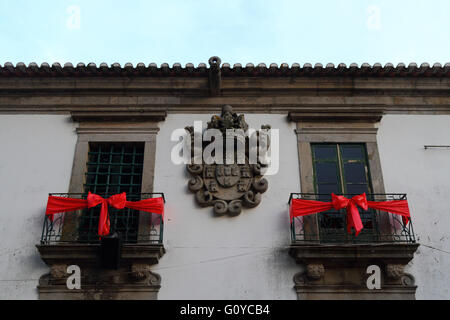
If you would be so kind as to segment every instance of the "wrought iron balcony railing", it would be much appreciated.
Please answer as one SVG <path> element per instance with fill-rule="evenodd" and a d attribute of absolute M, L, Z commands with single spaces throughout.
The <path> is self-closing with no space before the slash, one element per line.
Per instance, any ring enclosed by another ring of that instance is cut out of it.
<path fill-rule="evenodd" d="M 405 226 L 401 216 L 383 211 L 372 209 L 365 211 L 358 207 L 360 215 L 364 228 L 358 236 L 347 233 L 347 218 L 346 209 L 337 210 L 333 209 L 328 211 L 306 216 L 294 217 L 291 223 L 291 238 L 292 244 L 307 243 L 361 243 L 415 243 L 415 237 L 411 220 Z M 331 201 L 331 196 L 327 194 L 297 193 L 291 193 L 289 200 L 290 206 L 292 199 L 299 199 L 325 201 Z M 372 201 L 406 200 L 406 194 L 367 194 L 367 200 Z M 356 194 L 344 194 L 345 198 L 351 198 Z"/>
<path fill-rule="evenodd" d="M 45 215 L 41 239 L 41 244 L 78 243 L 94 244 L 101 242 L 98 233 L 98 226 L 100 209 L 100 205 L 92 208 L 62 213 L 55 214 L 52 221 Z M 118 233 L 122 239 L 123 243 L 146 244 L 162 244 L 163 238 L 163 220 L 161 215 L 126 208 L 119 210 L 109 206 L 108 210 L 110 219 L 110 234 Z M 136 201 L 150 198 L 161 197 L 165 198 L 163 193 L 142 193 L 138 194 L 127 194 L 127 201 Z M 73 193 L 52 193 L 53 196 L 64 197 L 79 199 L 86 199 L 87 194 Z M 113 194 L 99 194 L 105 199 Z"/>

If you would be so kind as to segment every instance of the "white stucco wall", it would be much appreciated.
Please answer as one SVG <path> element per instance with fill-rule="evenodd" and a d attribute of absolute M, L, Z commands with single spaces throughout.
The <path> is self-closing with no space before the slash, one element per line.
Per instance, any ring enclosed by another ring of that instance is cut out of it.
<path fill-rule="evenodd" d="M 173 165 L 170 159 L 171 148 L 176 144 L 169 139 L 174 129 L 192 125 L 194 120 L 210 121 L 210 114 L 170 114 L 161 124 L 157 139 L 157 146 L 154 189 L 165 193 L 167 199 L 164 238 L 166 253 L 152 269 L 163 277 L 159 299 L 296 299 L 292 276 L 302 270 L 288 254 L 289 226 L 286 203 L 290 192 L 300 192 L 297 146 L 293 123 L 288 123 L 285 115 L 247 114 L 246 119 L 252 129 L 267 123 L 280 130 L 280 169 L 277 175 L 268 177 L 269 189 L 263 196 L 261 204 L 253 209 L 246 209 L 237 217 L 214 217 L 211 207 L 201 208 L 195 203 L 194 194 L 187 189 L 188 175 L 184 165 Z M 0 204 L 0 299 L 36 299 L 38 278 L 49 270 L 41 260 L 35 247 L 40 238 L 46 200 L 48 192 L 67 192 L 69 184 L 76 140 L 75 128 L 69 117 L 61 115 L 0 115 Z M 450 275 L 446 272 L 450 262 L 450 210 L 446 201 L 450 194 L 450 149 L 424 149 L 423 145 L 450 145 L 450 115 L 385 115 L 379 126 L 378 143 L 386 192 L 407 193 L 417 239 L 421 245 L 408 269 L 416 278 L 418 299 L 450 299 Z"/>
<path fill-rule="evenodd" d="M 280 129 L 280 146 L 281 162 L 278 174 L 266 177 L 269 183 L 269 190 L 263 194 L 261 205 L 252 209 L 244 209 L 240 215 L 235 217 L 214 217 L 212 207 L 202 208 L 195 203 L 194 194 L 187 189 L 189 177 L 185 165 L 173 165 L 170 158 L 171 150 L 176 143 L 169 140 L 172 130 L 194 124 L 194 120 L 210 121 L 211 115 L 202 114 L 194 115 L 170 114 L 160 126 L 161 130 L 158 134 L 157 145 L 154 190 L 164 192 L 167 200 L 166 209 L 166 221 L 164 234 L 166 253 L 153 269 L 162 276 L 162 286 L 158 295 L 158 299 L 297 299 L 292 276 L 302 270 L 288 254 L 287 247 L 290 243 L 289 222 L 287 211 L 287 203 L 290 192 L 300 192 L 297 146 L 293 123 L 288 123 L 285 115 L 270 115 L 246 114 L 246 120 L 251 128 L 259 129 L 262 124 L 271 124 L 272 128 Z"/>
<path fill-rule="evenodd" d="M 450 299 L 450 275 L 448 271 L 450 264 L 450 208 L 448 200 L 450 196 L 450 148 L 424 149 L 424 145 L 450 145 L 450 115 L 385 115 L 380 123 L 378 135 L 378 143 L 386 192 L 391 193 L 407 193 L 415 232 L 420 246 L 412 262 L 409 267 L 409 271 L 415 276 L 418 287 L 416 299 Z"/>
<path fill-rule="evenodd" d="M 49 192 L 67 192 L 71 173 L 76 139 L 76 135 L 73 124 L 68 116 L 58 115 L 0 115 L 0 204 L 0 299 L 38 299 L 37 287 L 39 277 L 49 270 L 40 258 L 35 245 L 39 243 L 41 234 L 47 197 Z"/>

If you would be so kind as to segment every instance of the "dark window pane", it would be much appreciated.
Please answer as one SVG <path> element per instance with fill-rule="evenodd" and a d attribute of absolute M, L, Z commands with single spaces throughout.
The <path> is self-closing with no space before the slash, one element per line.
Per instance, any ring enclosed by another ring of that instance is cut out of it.
<path fill-rule="evenodd" d="M 97 162 L 98 160 L 98 153 L 94 152 L 90 152 L 88 158 L 90 163 L 91 162 Z"/>
<path fill-rule="evenodd" d="M 143 163 L 143 159 L 144 143 L 91 143 L 88 160 L 88 173 L 86 174 L 85 195 L 86 198 L 88 190 L 105 198 L 118 193 L 127 192 L 127 199 L 136 201 L 140 199 Z M 128 240 L 134 241 L 137 239 L 138 215 L 136 211 L 127 209 L 123 210 L 117 210 L 110 207 L 111 231 L 120 233 Z M 79 239 L 82 241 L 98 241 L 97 228 L 98 230 L 99 207 L 95 207 L 84 211 L 80 223 Z M 134 238 L 129 236 L 134 233 Z M 124 166 L 123 162 L 128 162 Z"/>
<path fill-rule="evenodd" d="M 124 184 L 130 184 L 131 182 L 131 176 L 129 175 L 124 176 L 126 175 L 122 176 L 121 183 Z"/>
<path fill-rule="evenodd" d="M 349 145 L 341 145 L 341 149 L 340 149 L 343 159 L 364 159 L 364 150 L 363 146 Z"/>
<path fill-rule="evenodd" d="M 133 158 L 132 155 L 125 155 L 123 158 L 123 163 L 128 163 L 126 164 L 132 163 Z"/>
<path fill-rule="evenodd" d="M 317 200 L 326 201 L 331 201 L 331 193 L 340 194 L 346 193 L 348 198 L 352 194 L 357 194 L 366 193 L 368 200 L 371 200 L 368 177 L 368 170 L 366 161 L 366 153 L 364 144 L 330 144 L 322 145 L 312 145 L 316 187 L 316 192 L 324 195 L 317 197 Z M 345 210 L 337 211 L 333 209 L 332 210 L 318 214 L 317 217 L 319 225 L 321 241 L 328 242 L 333 242 L 348 241 L 349 236 L 346 231 L 346 217 Z M 365 212 L 361 209 L 361 218 L 365 228 L 362 234 L 372 232 L 376 228 L 376 222 L 373 217 L 373 212 Z"/>
<path fill-rule="evenodd" d="M 97 184 L 106 184 L 107 180 L 107 176 L 105 175 L 98 175 L 97 178 Z"/>
<path fill-rule="evenodd" d="M 316 178 L 318 183 L 327 182 L 337 183 L 338 181 L 338 170 L 337 163 L 331 162 L 316 162 L 315 164 L 316 174 Z"/>
<path fill-rule="evenodd" d="M 133 169 L 133 173 L 141 173 L 142 171 L 142 166 L 135 166 Z"/>
<path fill-rule="evenodd" d="M 331 200 L 331 193 L 340 194 L 340 188 L 338 184 L 318 184 L 317 188 L 317 192 L 324 195 L 319 196 L 319 200 L 323 201 L 327 201 Z"/>
<path fill-rule="evenodd" d="M 109 183 L 112 184 L 118 184 L 121 177 L 118 175 L 111 175 L 110 178 Z"/>
<path fill-rule="evenodd" d="M 329 212 L 331 213 L 322 213 L 320 219 L 320 226 L 321 228 L 334 229 L 340 229 L 344 228 L 345 219 L 343 214 L 342 214 L 338 212 L 333 212 L 335 213 Z"/>
<path fill-rule="evenodd" d="M 122 166 L 122 173 L 128 174 L 131 173 L 132 169 L 132 167 L 128 166 Z M 135 169 L 139 172 L 140 167 L 135 167 Z"/>
<path fill-rule="evenodd" d="M 135 157 L 135 162 L 139 163 L 143 163 L 143 154 L 137 154 Z"/>
<path fill-rule="evenodd" d="M 121 155 L 115 154 L 112 156 L 112 163 L 120 163 L 121 161 Z"/>
<path fill-rule="evenodd" d="M 344 169 L 345 181 L 348 183 L 366 183 L 366 174 L 365 167 L 364 163 L 359 162 L 355 162 L 353 163 L 345 163 L 344 165 Z"/>
<path fill-rule="evenodd" d="M 349 184 L 351 185 L 347 185 L 347 193 L 352 194 L 357 194 L 368 193 L 368 188 L 366 184 Z"/>
<path fill-rule="evenodd" d="M 313 150 L 315 159 L 336 159 L 336 146 L 332 145 L 314 145 L 312 146 Z"/>

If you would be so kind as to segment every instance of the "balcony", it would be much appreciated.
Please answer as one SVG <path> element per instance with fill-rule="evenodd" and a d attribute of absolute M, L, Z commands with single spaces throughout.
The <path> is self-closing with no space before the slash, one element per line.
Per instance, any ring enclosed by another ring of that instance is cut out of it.
<path fill-rule="evenodd" d="M 411 218 L 408 224 L 404 224 L 401 216 L 394 214 L 373 209 L 366 211 L 358 208 L 364 228 L 357 237 L 353 234 L 348 234 L 346 229 L 347 221 L 346 209 L 336 210 L 334 209 L 313 215 L 298 217 L 294 217 L 291 223 L 291 244 L 309 243 L 316 244 L 320 243 L 327 244 L 344 244 L 385 243 L 416 243 Z M 299 199 L 323 201 L 331 201 L 330 194 L 291 193 L 289 200 L 290 206 L 292 199 Z M 367 194 L 367 200 L 372 201 L 407 200 L 406 194 Z M 344 196 L 349 199 L 357 194 L 344 194 Z"/>
<path fill-rule="evenodd" d="M 346 209 L 325 211 L 314 214 L 294 217 L 291 223 L 291 244 L 289 253 L 296 262 L 303 266 L 302 270 L 294 276 L 295 289 L 299 299 L 414 299 L 417 286 L 413 276 L 405 271 L 405 266 L 414 258 L 414 253 L 419 245 L 416 241 L 411 220 L 406 225 L 402 220 L 402 216 L 370 208 L 366 211 L 357 207 L 364 227 L 358 236 L 347 233 L 347 214 Z M 366 282 L 368 277 L 367 268 L 372 265 L 378 266 L 381 271 L 381 290 L 371 290 L 366 287 Z M 292 199 L 312 200 L 330 202 L 332 197 L 328 194 L 292 193 L 289 199 L 290 206 Z M 406 200 L 406 194 L 367 194 L 367 201 Z M 343 194 L 344 198 L 351 199 L 355 194 Z"/>
<path fill-rule="evenodd" d="M 98 231 L 98 225 L 101 205 L 90 208 L 54 214 L 53 222 L 45 215 L 40 243 L 37 248 L 43 261 L 48 265 L 51 271 L 40 278 L 38 288 L 40 299 L 94 299 L 93 294 L 100 299 L 155 299 L 160 287 L 161 277 L 151 271 L 151 266 L 156 264 L 165 252 L 163 244 L 163 233 L 164 227 L 162 215 L 125 208 L 119 210 L 109 206 L 108 210 L 110 219 L 110 235 L 116 234 L 120 237 L 122 244 L 118 257 L 120 261 L 117 267 L 109 268 L 104 268 L 100 262 L 102 247 Z M 81 290 L 68 290 L 66 286 L 66 280 L 68 276 L 66 270 L 68 265 L 78 265 L 83 275 Z M 164 193 L 141 193 L 139 194 L 127 194 L 127 201 L 135 201 L 158 197 L 164 198 Z M 87 194 L 62 193 L 50 195 L 61 197 L 80 199 L 87 199 Z M 100 194 L 105 199 L 112 195 L 106 194 Z"/>
<path fill-rule="evenodd" d="M 44 245 L 59 244 L 94 244 L 99 243 L 100 239 L 97 233 L 100 208 L 100 206 L 92 208 L 69 212 L 55 214 L 52 222 L 46 215 L 44 221 L 40 244 Z M 127 208 L 119 210 L 109 207 L 110 223 L 111 227 L 110 232 L 112 234 L 117 233 L 121 238 L 124 244 L 152 244 L 157 245 L 163 243 L 163 221 L 161 215 L 139 211 Z M 164 197 L 164 193 L 141 193 L 139 194 L 127 194 L 127 200 L 134 201 L 158 197 Z M 86 199 L 87 195 L 78 193 L 52 193 L 51 196 L 65 197 L 79 199 Z M 105 199 L 112 195 L 100 195 Z"/>

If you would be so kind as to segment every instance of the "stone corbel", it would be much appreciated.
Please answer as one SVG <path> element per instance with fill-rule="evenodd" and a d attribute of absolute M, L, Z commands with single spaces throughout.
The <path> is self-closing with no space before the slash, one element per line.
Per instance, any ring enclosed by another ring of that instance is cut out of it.
<path fill-rule="evenodd" d="M 161 283 L 161 278 L 159 274 L 151 272 L 150 267 L 152 266 L 145 264 L 133 264 L 131 267 L 130 279 L 134 282 L 137 283 L 142 283 L 153 286 L 157 286 L 159 287 Z"/>
<path fill-rule="evenodd" d="M 319 263 L 314 263 L 316 264 L 308 264 L 306 267 L 306 274 L 308 278 L 313 280 L 317 280 L 321 279 L 324 275 L 325 273 L 325 269 L 323 264 Z"/>
<path fill-rule="evenodd" d="M 405 265 L 401 264 L 387 264 L 386 267 L 386 271 L 387 281 L 389 282 L 396 283 L 400 283 L 404 286 L 414 286 L 415 284 L 415 280 L 414 276 L 408 273 L 405 273 Z"/>

